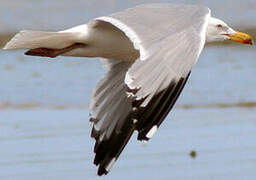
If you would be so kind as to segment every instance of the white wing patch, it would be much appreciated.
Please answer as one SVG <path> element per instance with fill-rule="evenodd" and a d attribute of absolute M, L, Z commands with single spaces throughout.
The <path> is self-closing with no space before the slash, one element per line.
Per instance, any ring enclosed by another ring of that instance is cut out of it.
<path fill-rule="evenodd" d="M 155 125 L 155 127 L 154 125 L 148 133 L 147 133 L 146 137 L 150 139 L 151 137 L 152 139 L 152 137 L 156 132 L 158 128 L 157 129 L 157 125 Z"/>
<path fill-rule="evenodd" d="M 106 78 L 99 84 L 92 103 L 92 112 L 95 122 L 92 135 L 96 140 L 94 152 L 96 153 L 94 163 L 99 166 L 98 175 L 107 174 L 110 169 L 122 151 L 134 131 L 139 131 L 137 140 L 149 140 L 156 132 L 158 128 L 172 108 L 180 94 L 189 76 L 191 69 L 196 62 L 205 42 L 205 37 L 201 37 L 205 34 L 210 13 L 209 9 L 201 6 L 174 4 L 151 4 L 134 7 L 106 17 L 102 17 L 95 19 L 109 23 L 123 31 L 132 43 L 135 49 L 140 51 L 140 58 L 128 66 L 122 67 L 117 65 L 111 66 Z M 120 91 L 108 86 L 111 85 L 121 85 Z M 121 80 L 116 76 L 122 76 Z M 105 92 L 99 93 L 101 91 Z"/>

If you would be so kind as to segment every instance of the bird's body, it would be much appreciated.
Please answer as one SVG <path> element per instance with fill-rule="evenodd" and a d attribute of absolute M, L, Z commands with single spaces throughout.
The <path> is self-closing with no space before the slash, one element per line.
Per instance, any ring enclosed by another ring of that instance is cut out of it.
<path fill-rule="evenodd" d="M 64 31 L 55 32 L 23 31 L 18 33 L 3 49 L 17 49 L 22 48 L 31 49 L 25 54 L 30 55 L 51 57 L 62 56 L 99 57 L 106 58 L 102 61 L 107 68 L 107 74 L 98 84 L 94 91 L 90 107 L 92 116 L 90 121 L 93 122 L 92 136 L 96 141 L 94 150 L 96 154 L 94 163 L 99 166 L 98 175 L 107 174 L 112 166 L 119 156 L 134 131 L 138 131 L 138 140 L 146 141 L 151 138 L 174 105 L 186 82 L 194 65 L 206 43 L 228 40 L 232 40 L 247 44 L 253 43 L 249 35 L 235 31 L 222 21 L 212 17 L 208 8 L 199 6 L 176 4 L 150 4 L 138 6 L 109 16 L 97 18 L 87 24 L 78 26 Z"/>
<path fill-rule="evenodd" d="M 84 32 L 84 35 L 80 35 L 82 40 L 81 43 L 88 45 L 83 48 L 78 48 L 61 55 L 66 56 L 89 57 L 102 57 L 108 59 L 114 59 L 124 61 L 135 61 L 139 56 L 139 52 L 133 48 L 132 42 L 129 39 L 122 31 L 111 24 L 97 21 L 93 21 L 87 25 L 78 26 L 78 27 L 67 30 L 65 32 L 73 31 Z"/>

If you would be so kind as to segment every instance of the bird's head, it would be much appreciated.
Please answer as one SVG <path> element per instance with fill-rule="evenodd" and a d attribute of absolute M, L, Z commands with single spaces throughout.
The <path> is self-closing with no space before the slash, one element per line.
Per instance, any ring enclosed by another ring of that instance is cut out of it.
<path fill-rule="evenodd" d="M 253 44 L 251 36 L 245 33 L 240 32 L 236 31 L 229 27 L 226 23 L 219 19 L 215 18 L 210 18 L 207 30 L 206 41 L 207 42 L 217 42 L 226 40 L 230 40 L 245 44 Z"/>

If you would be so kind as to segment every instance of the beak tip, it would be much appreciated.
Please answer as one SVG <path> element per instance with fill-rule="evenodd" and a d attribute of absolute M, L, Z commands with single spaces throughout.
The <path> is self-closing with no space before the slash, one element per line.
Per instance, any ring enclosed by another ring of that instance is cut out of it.
<path fill-rule="evenodd" d="M 253 45 L 254 44 L 252 40 L 248 40 L 244 43 L 246 44 Z"/>
<path fill-rule="evenodd" d="M 227 36 L 229 36 L 231 40 L 245 44 L 252 45 L 253 45 L 253 41 L 251 36 L 248 34 L 240 32 L 237 31 L 236 34 L 231 34 Z"/>

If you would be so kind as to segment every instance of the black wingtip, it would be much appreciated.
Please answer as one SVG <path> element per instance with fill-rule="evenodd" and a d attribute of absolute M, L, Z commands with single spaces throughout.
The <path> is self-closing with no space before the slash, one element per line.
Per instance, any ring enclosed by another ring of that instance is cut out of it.
<path fill-rule="evenodd" d="M 107 172 L 105 168 L 100 166 L 98 169 L 97 175 L 99 176 L 106 175 L 108 174 L 108 170 Z"/>
<path fill-rule="evenodd" d="M 148 141 L 151 139 L 147 137 L 146 136 L 146 132 L 139 132 L 137 138 L 138 141 Z"/>
<path fill-rule="evenodd" d="M 95 156 L 93 164 L 94 163 L 97 167 L 99 165 L 100 161 L 99 157 L 97 156 Z"/>
<path fill-rule="evenodd" d="M 138 117 L 137 118 L 139 123 L 136 129 L 139 133 L 137 139 L 141 141 L 148 141 L 150 136 L 150 139 L 152 135 L 148 134 L 155 125 L 158 129 L 159 127 L 170 111 L 173 107 L 176 102 L 188 79 L 190 74 L 190 72 L 189 72 L 186 78 L 181 77 L 179 81 L 172 81 L 168 87 L 164 90 L 153 97 L 148 105 L 144 108 L 136 107 L 138 108 L 138 112 L 142 112 L 143 113 L 138 113 Z"/>

